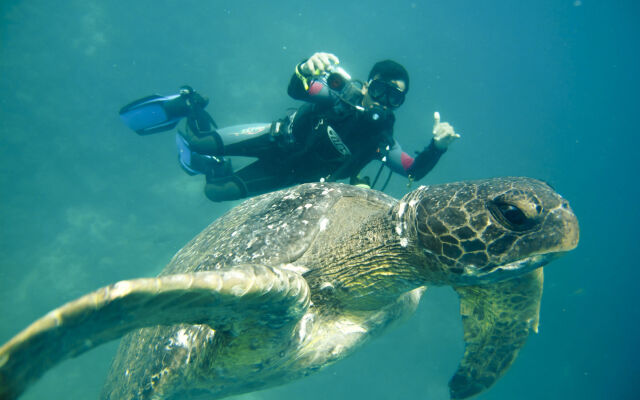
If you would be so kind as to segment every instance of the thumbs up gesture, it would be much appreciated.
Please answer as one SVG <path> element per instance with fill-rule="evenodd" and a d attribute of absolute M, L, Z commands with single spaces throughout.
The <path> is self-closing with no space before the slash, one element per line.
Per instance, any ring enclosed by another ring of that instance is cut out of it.
<path fill-rule="evenodd" d="M 440 122 L 440 114 L 436 111 L 434 114 L 434 124 L 433 131 L 435 146 L 441 150 L 446 150 L 451 143 L 456 139 L 461 136 L 453 130 L 455 129 L 447 122 Z"/>

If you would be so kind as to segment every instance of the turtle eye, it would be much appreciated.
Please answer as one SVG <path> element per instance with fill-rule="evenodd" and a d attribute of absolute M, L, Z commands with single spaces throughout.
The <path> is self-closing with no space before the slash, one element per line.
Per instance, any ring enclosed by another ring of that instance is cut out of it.
<path fill-rule="evenodd" d="M 530 229 L 536 224 L 537 220 L 536 216 L 529 216 L 520 208 L 514 204 L 496 199 L 490 201 L 487 207 L 495 219 L 502 225 L 508 229 L 514 231 L 524 231 Z"/>
<path fill-rule="evenodd" d="M 506 228 L 513 231 L 525 231 L 534 227 L 540 220 L 543 209 L 539 200 L 535 195 L 529 192 L 515 189 L 505 192 L 488 201 L 487 208 L 493 216 L 495 220 Z"/>
<path fill-rule="evenodd" d="M 513 205 L 509 204 L 503 204 L 497 204 L 498 209 L 502 215 L 507 221 L 513 225 L 518 226 L 525 224 L 527 220 L 527 218 L 523 212 L 519 209 Z"/>

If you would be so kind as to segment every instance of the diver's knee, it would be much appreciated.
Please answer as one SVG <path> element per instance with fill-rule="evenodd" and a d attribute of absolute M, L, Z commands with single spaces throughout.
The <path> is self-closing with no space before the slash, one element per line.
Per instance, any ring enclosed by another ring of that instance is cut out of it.
<path fill-rule="evenodd" d="M 204 190 L 207 198 L 214 202 L 220 202 L 240 199 L 241 198 L 246 197 L 246 190 L 243 184 L 236 177 L 223 177 L 225 178 L 208 179 Z"/>
<path fill-rule="evenodd" d="M 194 132 L 190 124 L 186 124 L 183 130 L 180 132 L 183 138 L 187 141 L 190 150 L 194 151 L 201 154 L 214 155 L 222 154 L 223 150 L 223 145 L 222 140 L 217 131 L 213 130 L 206 132 Z"/>

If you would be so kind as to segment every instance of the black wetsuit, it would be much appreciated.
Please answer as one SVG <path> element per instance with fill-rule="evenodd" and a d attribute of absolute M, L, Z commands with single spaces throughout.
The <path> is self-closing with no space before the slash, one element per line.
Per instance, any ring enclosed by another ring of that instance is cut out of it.
<path fill-rule="evenodd" d="M 321 78 L 304 82 L 298 74 L 293 74 L 288 89 L 288 94 L 295 99 L 307 102 L 296 111 L 285 118 L 270 124 L 256 124 L 225 128 L 208 132 L 195 132 L 188 127 L 180 133 L 194 156 L 209 155 L 220 161 L 198 171 L 207 174 L 205 193 L 212 201 L 231 200 L 263 193 L 295 184 L 322 180 L 337 180 L 355 177 L 370 162 L 377 159 L 383 162 L 394 172 L 419 180 L 433 168 L 444 151 L 438 149 L 433 141 L 414 159 L 404 152 L 393 137 L 394 116 L 392 112 L 373 112 L 357 108 L 362 102 L 362 93 L 351 85 L 339 95 L 328 89 L 326 82 Z M 234 172 L 225 156 L 249 156 L 259 158 L 256 162 Z"/>
<path fill-rule="evenodd" d="M 300 78 L 295 73 L 291 78 L 287 93 L 295 99 L 309 102 L 298 109 L 293 124 L 293 133 L 297 143 L 313 142 L 313 146 L 306 146 L 312 149 L 307 159 L 311 161 L 308 170 L 311 176 L 321 175 L 336 180 L 354 177 L 370 162 L 377 159 L 382 161 L 395 172 L 418 179 L 424 177 L 435 165 L 444 151 L 438 149 L 433 141 L 414 159 L 404 152 L 392 136 L 395 119 L 393 112 L 379 113 L 375 120 L 373 111 L 359 110 L 353 106 L 361 105 L 363 96 L 359 90 L 350 90 L 342 94 L 342 98 L 338 98 L 331 92 L 324 89 L 325 83 L 321 80 L 310 81 L 307 90 Z M 339 148 L 331 139 L 330 127 L 338 134 L 340 139 L 349 150 L 350 154 L 346 156 L 340 153 Z"/>

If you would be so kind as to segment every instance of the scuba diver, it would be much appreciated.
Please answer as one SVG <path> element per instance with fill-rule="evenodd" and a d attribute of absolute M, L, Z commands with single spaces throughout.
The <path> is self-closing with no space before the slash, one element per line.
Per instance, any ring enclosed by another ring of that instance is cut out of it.
<path fill-rule="evenodd" d="M 432 169 L 453 140 L 460 137 L 449 123 L 440 121 L 439 113 L 434 113 L 435 122 L 432 139 L 427 147 L 414 158 L 405 153 L 393 137 L 394 110 L 403 104 L 409 88 L 409 76 L 404 67 L 391 60 L 380 61 L 373 66 L 365 83 L 352 79 L 339 65 L 339 59 L 333 54 L 319 52 L 297 65 L 288 87 L 288 93 L 292 98 L 306 102 L 302 106 L 282 119 L 273 122 L 238 125 L 219 129 L 205 109 L 209 101 L 186 85 L 179 94 L 165 97 L 153 95 L 134 102 L 122 108 L 120 115 L 128 126 L 142 135 L 173 129 L 181 119 L 186 117 L 186 122 L 176 136 L 180 165 L 190 175 L 202 174 L 206 176 L 205 194 L 211 201 L 218 202 L 238 199 L 256 195 L 301 183 L 317 181 L 333 181 L 350 178 L 350 183 L 374 187 L 384 166 L 412 180 L 419 180 Z M 383 162 L 373 183 L 357 174 L 373 159 Z M 240 156 L 258 158 L 253 163 L 234 171 L 229 156 Z M 381 191 L 385 188 L 391 176 L 390 172 Z"/>

